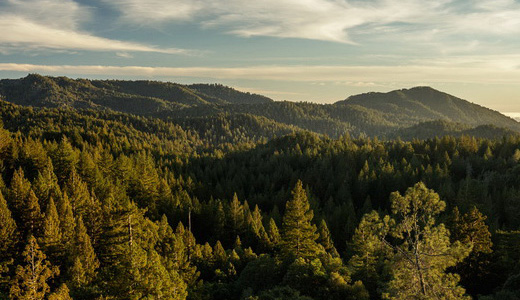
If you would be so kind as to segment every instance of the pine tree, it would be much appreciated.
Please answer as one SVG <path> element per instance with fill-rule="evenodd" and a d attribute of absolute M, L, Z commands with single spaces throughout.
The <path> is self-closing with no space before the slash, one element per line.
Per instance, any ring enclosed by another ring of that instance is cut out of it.
<path fill-rule="evenodd" d="M 14 247 L 18 240 L 15 221 L 12 219 L 10 210 L 7 206 L 7 203 L 0 191 L 0 259 L 0 299 L 2 299 L 2 291 L 7 287 L 9 279 L 7 276 L 3 276 L 3 273 L 7 273 L 9 269 L 7 268 L 13 263 Z"/>
<path fill-rule="evenodd" d="M 57 178 L 53 170 L 52 162 L 49 158 L 45 167 L 42 171 L 38 173 L 34 182 L 32 186 L 35 193 L 37 197 L 40 201 L 43 204 L 41 205 L 46 207 L 50 198 L 59 199 L 61 196 L 61 190 L 58 184 Z"/>
<path fill-rule="evenodd" d="M 95 244 L 101 233 L 102 228 L 102 210 L 100 201 L 96 198 L 94 194 L 90 192 L 86 182 L 81 179 L 74 168 L 70 173 L 69 179 L 67 179 L 65 191 L 66 191 L 75 216 L 81 216 L 88 230 L 92 243 Z"/>
<path fill-rule="evenodd" d="M 485 222 L 486 218 L 474 205 L 470 211 L 462 216 L 461 217 L 458 208 L 454 208 L 453 215 L 452 238 L 455 241 L 459 241 L 465 244 L 473 244 L 472 253 L 486 253 L 488 254 L 492 252 L 491 234 Z"/>
<path fill-rule="evenodd" d="M 63 244 L 67 245 L 71 244 L 74 237 L 75 227 L 75 222 L 74 215 L 72 210 L 67 193 L 64 193 L 63 196 L 59 199 L 58 204 L 57 210 L 58 210 L 60 230 Z"/>
<path fill-rule="evenodd" d="M 256 204 L 252 214 L 251 215 L 251 228 L 252 230 L 258 238 L 260 236 L 260 232 L 263 230 L 265 231 L 262 221 L 262 215 L 258 206 Z"/>
<path fill-rule="evenodd" d="M 22 222 L 24 231 L 27 235 L 36 235 L 40 237 L 42 220 L 42 216 L 38 199 L 32 189 L 30 189 L 28 197 L 23 207 L 21 217 Z"/>
<path fill-rule="evenodd" d="M 273 218 L 271 218 L 268 225 L 267 232 L 270 242 L 272 250 L 277 248 L 279 244 L 281 239 L 279 231 L 275 221 Z"/>
<path fill-rule="evenodd" d="M 225 220 L 226 222 L 224 209 L 221 201 L 219 200 L 218 199 L 215 209 L 214 214 L 215 222 L 213 227 L 214 237 L 218 238 L 222 236 L 223 236 L 224 232 L 225 222 Z"/>
<path fill-rule="evenodd" d="M 227 255 L 220 241 L 217 241 L 213 249 L 213 254 L 216 264 L 217 262 L 217 267 L 223 268 L 222 267 L 226 265 L 225 264 L 227 260 Z"/>
<path fill-rule="evenodd" d="M 7 196 L 9 205 L 12 209 L 13 218 L 18 222 L 21 222 L 21 216 L 26 203 L 28 199 L 31 188 L 30 182 L 26 179 L 22 168 L 20 168 L 15 171 L 11 180 L 10 188 Z"/>
<path fill-rule="evenodd" d="M 239 200 L 236 193 L 234 193 L 232 200 L 229 206 L 229 218 L 228 216 L 229 223 L 228 227 L 232 237 L 234 237 L 243 233 L 244 223 L 244 214 Z"/>
<path fill-rule="evenodd" d="M 3 124 L 0 123 L 0 161 L 3 161 L 6 157 L 6 155 L 11 145 L 13 140 L 9 131 L 3 128 Z"/>
<path fill-rule="evenodd" d="M 55 205 L 52 196 L 49 200 L 44 218 L 43 225 L 43 234 L 40 242 L 45 250 L 47 254 L 52 254 L 55 256 L 57 255 L 60 247 L 61 241 L 61 234 L 59 216 Z"/>
<path fill-rule="evenodd" d="M 75 169 L 72 169 L 68 178 L 66 182 L 65 190 L 68 194 L 72 209 L 75 215 L 80 215 L 85 218 L 88 213 L 89 206 L 91 197 L 87 184 L 80 178 Z"/>
<path fill-rule="evenodd" d="M 60 183 L 60 184 L 64 183 L 69 176 L 71 172 L 75 169 L 78 159 L 73 147 L 68 140 L 64 135 L 56 150 L 50 153 L 53 163 L 56 175 Z"/>
<path fill-rule="evenodd" d="M 179 222 L 175 232 L 176 236 L 181 237 L 187 251 L 187 258 L 190 263 L 191 261 L 191 256 L 195 249 L 196 245 L 197 245 L 196 240 L 192 232 L 188 230 L 187 231 L 182 223 L 183 222 Z"/>
<path fill-rule="evenodd" d="M 158 241 L 158 226 L 145 217 L 143 212 L 132 202 L 127 199 L 123 201 L 114 201 L 110 214 L 111 218 L 107 223 L 102 246 L 103 267 L 100 272 L 101 280 L 107 282 L 104 289 L 108 295 L 116 297 L 123 295 L 129 299 L 185 299 L 187 286 L 178 272 L 170 272 L 164 264 L 161 256 L 157 253 L 156 248 Z"/>
<path fill-rule="evenodd" d="M 9 256 L 11 248 L 15 245 L 17 241 L 16 232 L 16 223 L 12 217 L 11 212 L 8 207 L 6 201 L 1 192 L 0 193 L 0 254 L 0 263 Z"/>
<path fill-rule="evenodd" d="M 80 281 L 75 281 L 74 285 L 87 285 L 95 278 L 97 270 L 99 266 L 99 262 L 95 253 L 83 222 L 81 216 L 78 216 L 75 228 L 74 249 L 73 247 L 72 253 L 74 260 L 74 268 L 72 269 L 71 276 L 73 279 L 77 278 L 82 280 Z"/>
<path fill-rule="evenodd" d="M 390 228 L 393 224 L 392 220 L 387 216 L 382 220 L 376 210 L 364 215 L 361 221 L 353 236 L 351 246 L 354 254 L 349 261 L 349 266 L 353 273 L 353 279 L 362 281 L 370 293 L 372 299 L 380 299 L 384 284 L 391 276 L 389 268 L 389 261 L 392 257 L 393 253 L 392 248 L 387 245 L 384 241 L 385 236 L 389 234 Z"/>
<path fill-rule="evenodd" d="M 173 278 L 179 274 L 185 283 L 189 286 L 193 286 L 197 280 L 198 274 L 195 266 L 191 265 L 188 259 L 188 250 L 184 243 L 183 236 L 176 234 L 168 223 L 166 216 L 163 215 L 159 223 L 158 234 L 159 239 L 156 245 L 157 252 L 162 258 L 162 263 Z"/>
<path fill-rule="evenodd" d="M 320 244 L 324 247 L 325 251 L 331 255 L 332 257 L 337 258 L 339 257 L 339 254 L 336 249 L 332 240 L 330 232 L 324 219 L 322 219 L 319 225 L 318 229 L 319 237 L 317 241 Z"/>
<path fill-rule="evenodd" d="M 152 248 L 146 251 L 145 264 L 142 265 L 141 269 L 138 273 L 134 273 L 134 279 L 138 282 L 133 294 L 138 299 L 161 299 L 184 300 L 187 296 L 187 286 L 178 273 L 174 272 L 170 272 L 162 265 L 161 258 Z"/>
<path fill-rule="evenodd" d="M 56 291 L 49 295 L 48 300 L 73 300 L 69 294 L 69 289 L 66 284 L 61 284 L 59 288 Z"/>
<path fill-rule="evenodd" d="M 390 299 L 401 299 L 413 297 L 419 299 L 468 299 L 463 288 L 458 286 L 459 276 L 454 274 L 446 273 L 446 269 L 454 266 L 468 255 L 472 246 L 463 246 L 460 242 L 450 243 L 449 232 L 443 224 L 436 225 L 435 217 L 443 211 L 446 205 L 433 190 L 427 189 L 423 183 L 418 183 L 413 187 L 409 188 L 403 196 L 396 192 L 392 193 L 390 199 L 393 214 L 396 218 L 396 224 L 392 231 L 392 237 L 398 241 L 392 248 L 396 253 L 392 258 L 392 272 L 393 278 L 388 285 L 388 295 Z M 389 245 L 388 240 L 382 239 Z"/>
<path fill-rule="evenodd" d="M 68 276 L 72 287 L 76 287 L 78 289 L 85 285 L 88 281 L 83 265 L 79 256 L 73 257 L 73 261 L 69 268 L 68 272 Z"/>
<path fill-rule="evenodd" d="M 491 274 L 490 269 L 491 264 L 490 261 L 492 250 L 491 234 L 485 222 L 486 218 L 475 206 L 468 212 L 461 216 L 457 208 L 454 209 L 452 219 L 452 226 L 451 228 L 453 241 L 459 241 L 464 244 L 473 246 L 469 256 L 457 265 L 454 269 L 461 277 L 461 282 L 467 290 L 469 294 L 475 296 L 479 294 L 486 294 L 490 292 L 489 282 L 493 281 L 494 274 Z"/>
<path fill-rule="evenodd" d="M 283 218 L 282 229 L 282 235 L 281 248 L 286 257 L 293 259 L 298 257 L 307 258 L 313 258 L 319 255 L 322 250 L 316 242 L 319 236 L 316 227 L 312 222 L 313 216 L 313 212 L 310 207 L 302 182 L 299 179 L 292 193 L 292 199 L 286 202 L 286 210 Z"/>
<path fill-rule="evenodd" d="M 30 235 L 25 249 L 22 254 L 24 258 L 25 266 L 18 266 L 16 270 L 16 275 L 11 284 L 10 295 L 11 299 L 27 299 L 36 300 L 45 299 L 45 296 L 49 293 L 50 289 L 47 281 L 60 273 L 57 267 L 52 267 L 46 259 L 45 254 L 40 250 L 36 240 L 32 235 Z"/>

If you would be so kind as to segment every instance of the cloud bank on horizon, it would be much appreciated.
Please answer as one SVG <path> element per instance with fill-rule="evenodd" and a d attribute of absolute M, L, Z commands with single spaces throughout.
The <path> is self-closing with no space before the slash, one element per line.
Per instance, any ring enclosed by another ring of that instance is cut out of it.
<path fill-rule="evenodd" d="M 313 88 L 308 88 L 308 100 L 325 92 L 317 86 L 334 85 L 327 94 L 334 99 L 346 93 L 345 87 L 362 90 L 378 87 L 382 89 L 392 85 L 445 83 L 455 89 L 465 90 L 464 85 L 480 85 L 484 83 L 504 85 L 513 93 L 512 85 L 520 79 L 520 2 L 516 0 L 443 0 L 433 1 L 411 0 L 212 0 L 101 0 L 97 2 L 82 0 L 4 0 L 0 4 L 0 73 L 10 77 L 25 72 L 39 72 L 56 75 L 85 76 L 94 75 L 127 76 L 131 78 L 147 77 L 164 79 L 185 77 L 194 80 L 224 79 L 233 84 L 266 89 L 266 84 L 252 81 L 284 81 L 296 89 L 305 83 L 313 83 Z M 287 95 L 287 90 L 279 89 L 280 94 Z"/>

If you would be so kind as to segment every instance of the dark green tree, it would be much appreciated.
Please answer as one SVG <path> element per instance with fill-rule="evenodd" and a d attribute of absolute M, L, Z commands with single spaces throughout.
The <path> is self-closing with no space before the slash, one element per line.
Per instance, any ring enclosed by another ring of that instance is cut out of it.
<path fill-rule="evenodd" d="M 333 257 L 338 259 L 339 255 L 339 254 L 336 249 L 332 240 L 330 232 L 324 219 L 322 219 L 319 225 L 318 229 L 319 237 L 317 241 L 320 244 L 324 247 L 325 251 Z"/>
<path fill-rule="evenodd" d="M 491 234 L 485 222 L 487 218 L 474 206 L 470 211 L 461 216 L 457 208 L 454 209 L 452 216 L 453 219 L 451 228 L 452 236 L 452 241 L 459 241 L 464 244 L 473 246 L 469 256 L 459 263 L 453 268 L 461 277 L 461 284 L 467 289 L 468 293 L 474 296 L 481 294 L 486 294 L 492 292 L 492 286 L 489 285 L 489 282 L 493 282 L 493 275 L 491 272 L 491 259 L 492 247 Z"/>

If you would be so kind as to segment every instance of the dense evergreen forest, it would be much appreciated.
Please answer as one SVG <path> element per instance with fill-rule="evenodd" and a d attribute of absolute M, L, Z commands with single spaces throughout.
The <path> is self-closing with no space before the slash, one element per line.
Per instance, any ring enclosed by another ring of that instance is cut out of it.
<path fill-rule="evenodd" d="M 14 82 L 2 81 L 2 85 L 0 145 L 0 299 L 253 299 L 520 299 L 520 137 L 513 119 L 497 117 L 505 123 L 491 122 L 492 111 L 472 106 L 468 111 L 460 102 L 445 97 L 471 120 L 475 109 L 487 123 L 471 123 L 454 116 L 437 121 L 401 118 L 385 124 L 394 115 L 377 114 L 374 106 L 398 105 L 389 101 L 364 99 L 372 94 L 347 99 L 360 111 L 368 112 L 362 120 L 383 120 L 363 129 L 353 121 L 345 124 L 330 116 L 335 109 L 308 103 L 275 102 L 258 95 L 244 94 L 220 85 L 182 85 L 139 82 L 138 86 L 122 81 L 83 82 L 109 94 L 116 89 L 139 99 L 133 112 L 104 107 L 96 99 L 85 102 L 78 95 L 78 81 L 61 78 L 73 86 L 67 94 L 53 94 L 62 84 L 47 94 L 31 94 L 34 89 L 6 87 Z M 139 102 L 167 108 L 153 113 L 139 113 Z M 394 128 L 384 140 L 371 136 L 379 128 Z M 317 130 L 333 124 L 336 135 Z M 199 104 L 177 99 L 186 93 Z M 91 103 L 87 105 L 61 105 L 67 102 Z M 419 102 L 408 100 L 410 112 Z M 10 100 L 18 93 L 26 100 Z M 35 98 L 54 101 L 34 103 Z M 59 80 L 29 75 L 52 82 Z M 216 113 L 197 113 L 198 108 Z M 115 103 L 108 95 L 104 103 Z M 432 99 L 425 97 L 420 107 Z"/>

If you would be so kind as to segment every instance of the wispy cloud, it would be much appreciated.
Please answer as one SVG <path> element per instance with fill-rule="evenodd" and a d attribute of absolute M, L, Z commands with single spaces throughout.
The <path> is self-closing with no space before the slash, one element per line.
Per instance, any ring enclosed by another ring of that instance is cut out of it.
<path fill-rule="evenodd" d="M 316 77 L 322 82 L 334 83 L 345 82 L 355 85 L 370 82 L 370 85 L 384 85 L 390 81 L 401 84 L 415 84 L 423 82 L 434 83 L 471 83 L 494 84 L 515 84 L 520 82 L 520 69 L 493 67 L 482 65 L 467 66 L 463 64 L 447 66 L 443 65 L 382 66 L 260 66 L 229 68 L 192 67 L 153 67 L 131 66 L 100 66 L 88 65 L 84 66 L 66 65 L 47 65 L 0 63 L 0 71 L 14 71 L 27 73 L 36 72 L 51 75 L 87 76 L 91 75 L 102 76 L 131 76 L 135 78 L 162 78 L 166 77 L 173 78 L 195 78 L 199 80 L 203 78 L 217 80 L 229 79 L 254 80 L 270 80 L 280 82 L 316 82 Z"/>
<path fill-rule="evenodd" d="M 440 40 L 456 36 L 474 35 L 479 36 L 487 34 L 504 36 L 520 33 L 520 4 L 513 0 L 477 0 L 473 1 L 449 0 L 430 1 L 416 0 L 371 0 L 367 1 L 347 0 L 264 0 L 260 1 L 240 0 L 215 0 L 211 1 L 193 0 L 155 0 L 151 1 L 131 0 L 102 0 L 120 11 L 125 21 L 140 24 L 151 24 L 171 22 L 191 22 L 200 24 L 204 27 L 218 28 L 226 32 L 241 36 L 265 36 L 321 40 L 348 43 L 357 43 L 351 36 L 360 35 L 377 35 L 400 39 L 412 36 L 419 40 L 430 39 Z"/>
<path fill-rule="evenodd" d="M 151 52 L 173 54 L 189 54 L 188 50 L 172 48 L 161 48 L 144 44 L 103 38 L 81 30 L 79 25 L 90 17 L 90 9 L 70 0 L 48 0 L 44 1 L 30 0 L 6 0 L 0 7 L 0 51 L 6 53 L 22 51 L 60 50 L 114 51 L 125 52 Z"/>

